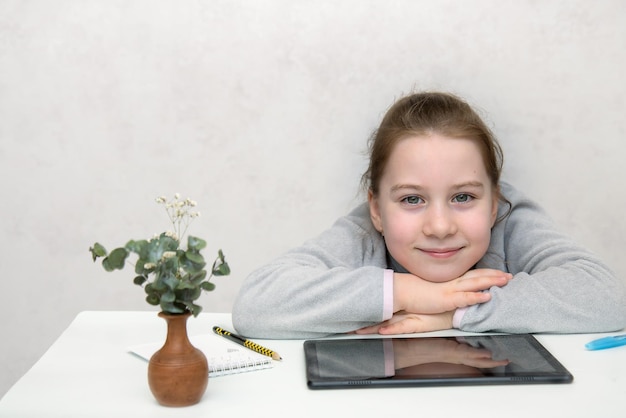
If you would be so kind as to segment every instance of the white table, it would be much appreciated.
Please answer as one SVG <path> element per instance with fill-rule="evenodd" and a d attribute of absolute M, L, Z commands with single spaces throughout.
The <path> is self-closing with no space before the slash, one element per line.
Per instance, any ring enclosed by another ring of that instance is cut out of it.
<path fill-rule="evenodd" d="M 22 377 L 0 401 L 0 417 L 130 417 L 277 417 L 290 416 L 323 418 L 336 416 L 373 417 L 415 416 L 420 417 L 488 417 L 495 416 L 518 417 L 613 417 L 626 416 L 626 347 L 590 352 L 585 350 L 584 345 L 589 340 L 610 334 L 580 335 L 540 335 L 536 337 L 575 375 L 573 384 L 419 388 L 325 390 L 311 391 L 306 385 L 302 340 L 254 340 L 282 354 L 283 360 L 270 369 L 212 378 L 202 401 L 198 405 L 182 408 L 161 407 L 154 399 L 147 385 L 147 363 L 126 352 L 129 346 L 163 339 L 166 331 L 165 321 L 152 312 L 84 312 L 79 314 L 68 328 L 37 363 Z M 188 321 L 189 335 L 210 333 L 213 324 L 232 330 L 230 314 L 205 313 Z M 448 331 L 421 335 L 458 335 L 463 333 Z"/>

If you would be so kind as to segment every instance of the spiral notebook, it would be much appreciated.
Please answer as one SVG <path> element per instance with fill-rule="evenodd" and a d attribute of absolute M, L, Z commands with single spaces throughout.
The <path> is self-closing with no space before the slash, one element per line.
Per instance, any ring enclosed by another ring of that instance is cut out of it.
<path fill-rule="evenodd" d="M 269 357 L 262 355 L 214 334 L 205 334 L 201 335 L 189 336 L 190 342 L 204 353 L 207 358 L 209 367 L 209 377 L 215 377 L 264 369 L 273 367 L 273 360 Z M 163 341 L 137 345 L 128 348 L 129 352 L 145 360 L 149 360 L 152 355 L 163 346 Z"/>

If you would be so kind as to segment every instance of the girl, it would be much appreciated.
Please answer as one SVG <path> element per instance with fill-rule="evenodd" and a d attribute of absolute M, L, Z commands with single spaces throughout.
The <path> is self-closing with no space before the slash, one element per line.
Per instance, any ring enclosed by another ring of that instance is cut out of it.
<path fill-rule="evenodd" d="M 626 325 L 626 285 L 592 254 L 556 231 L 544 212 L 510 185 L 500 181 L 503 153 L 493 134 L 469 105 L 456 96 L 443 93 L 419 93 L 402 98 L 390 108 L 370 141 L 370 164 L 362 180 L 368 192 L 368 201 L 337 221 L 331 228 L 252 273 L 243 284 L 233 308 L 233 323 L 238 332 L 250 337 L 269 338 L 306 338 L 346 332 L 391 334 L 421 332 L 453 328 L 475 332 L 491 331 L 517 333 L 539 332 L 580 333 L 620 330 Z"/>

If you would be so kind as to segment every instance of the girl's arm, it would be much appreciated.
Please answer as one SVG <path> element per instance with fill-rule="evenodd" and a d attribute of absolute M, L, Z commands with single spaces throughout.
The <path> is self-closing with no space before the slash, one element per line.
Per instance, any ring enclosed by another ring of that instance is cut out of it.
<path fill-rule="evenodd" d="M 415 309 L 421 312 L 442 312 L 484 301 L 486 297 L 481 291 L 508 279 L 495 275 L 479 275 L 454 284 L 433 284 L 409 275 L 402 275 L 395 279 L 392 272 L 386 269 L 387 265 L 385 243 L 371 223 L 368 206 L 364 204 L 336 222 L 332 228 L 250 274 L 243 283 L 233 307 L 233 323 L 238 332 L 249 337 L 272 338 L 303 338 L 348 332 L 389 319 L 396 309 Z M 399 291 L 402 285 L 407 285 L 405 290 Z"/>
<path fill-rule="evenodd" d="M 380 236 L 371 225 L 367 205 L 361 205 L 350 214 L 341 218 L 328 230 L 253 272 L 244 281 L 233 307 L 233 323 L 238 332 L 249 337 L 278 338 L 304 338 L 346 332 L 383 320 L 385 283 L 383 279 L 386 262 L 385 246 Z"/>
<path fill-rule="evenodd" d="M 489 301 L 490 292 L 481 292 L 494 286 L 505 286 L 513 276 L 509 273 L 493 269 L 474 269 L 467 272 L 461 277 L 442 283 L 435 283 L 423 280 L 414 275 L 407 273 L 394 273 L 393 291 L 394 297 L 394 312 L 403 311 L 421 314 L 442 313 Z"/>
<path fill-rule="evenodd" d="M 460 328 L 467 331 L 493 331 L 519 333 L 534 332 L 578 333 L 615 331 L 626 327 L 626 282 L 617 276 L 593 254 L 557 231 L 549 217 L 533 202 L 527 199 L 508 185 L 503 185 L 503 192 L 512 204 L 511 214 L 494 228 L 490 250 L 479 266 L 499 269 L 513 273 L 515 277 L 504 287 L 491 289 L 491 302 L 468 307 L 460 321 Z"/>

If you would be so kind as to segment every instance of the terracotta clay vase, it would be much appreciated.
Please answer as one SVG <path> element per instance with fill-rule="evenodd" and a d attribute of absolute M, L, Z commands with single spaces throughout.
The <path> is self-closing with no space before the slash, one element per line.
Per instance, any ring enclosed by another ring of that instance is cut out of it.
<path fill-rule="evenodd" d="M 190 343 L 187 333 L 187 320 L 191 314 L 168 314 L 161 312 L 157 314 L 167 322 L 167 338 L 162 348 L 151 357 L 148 368 L 148 379 L 150 390 L 161 405 L 178 407 L 196 404 L 201 400 L 208 384 L 208 364 L 205 354 Z"/>

